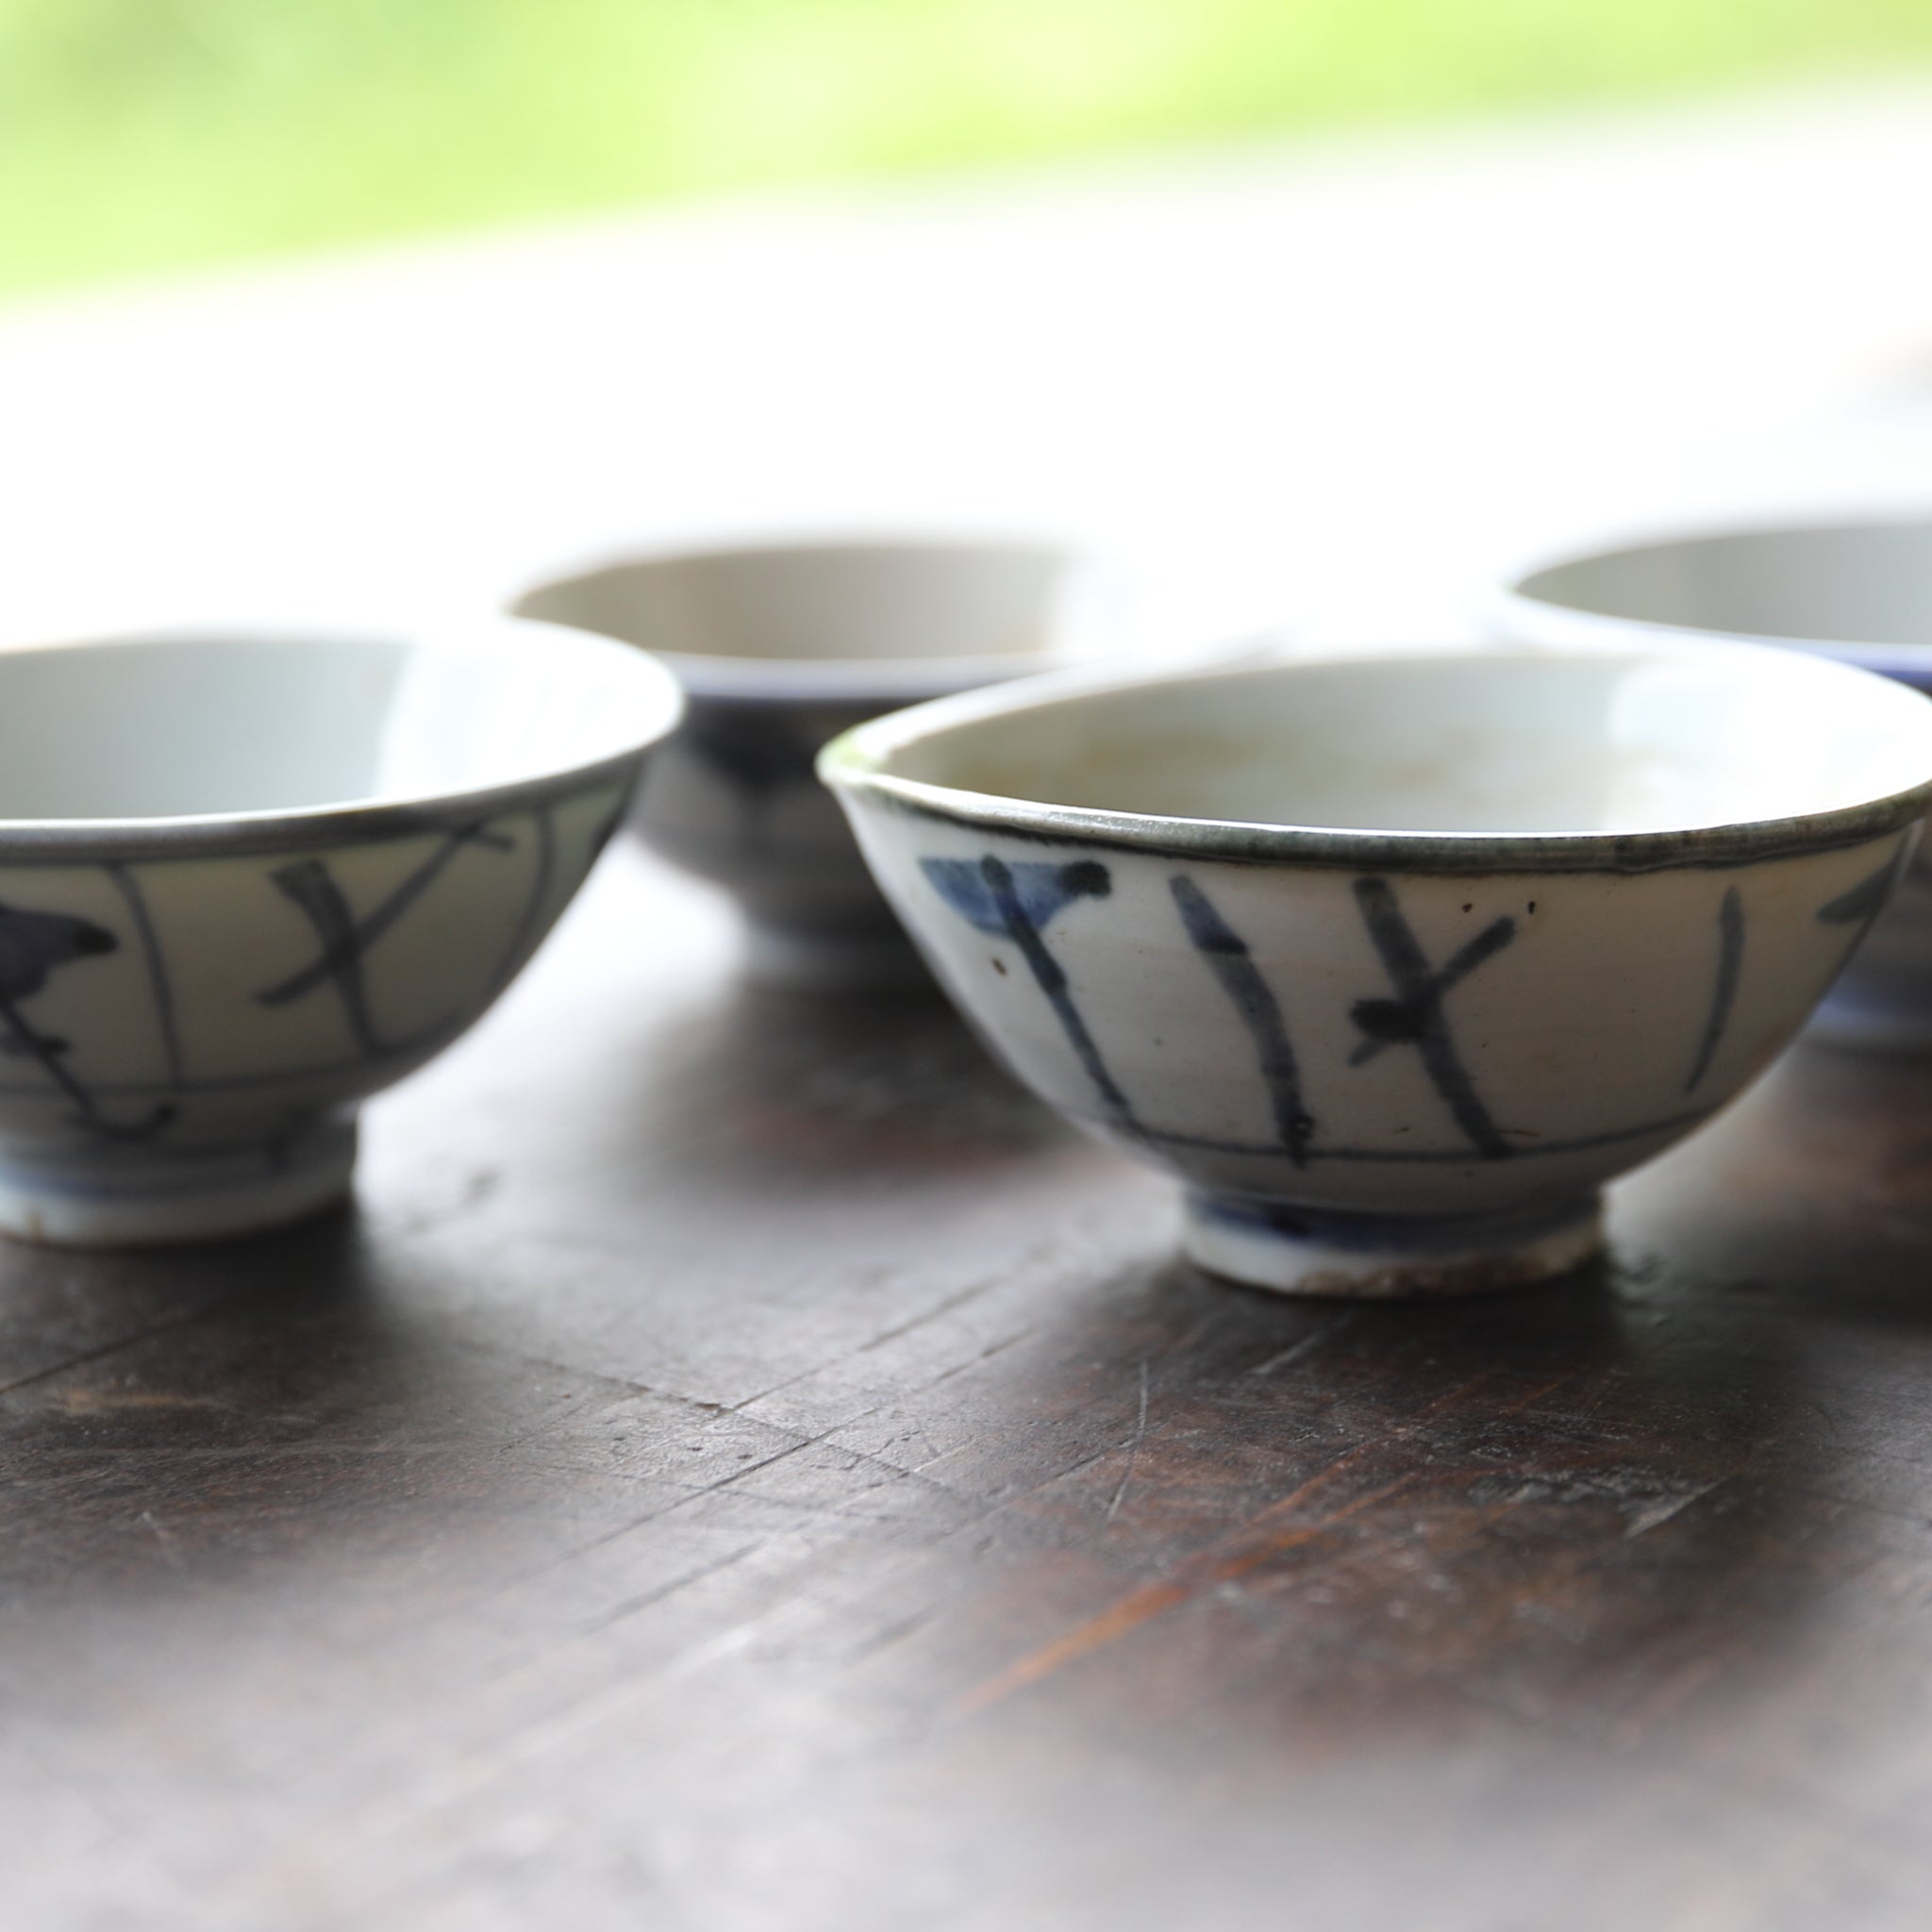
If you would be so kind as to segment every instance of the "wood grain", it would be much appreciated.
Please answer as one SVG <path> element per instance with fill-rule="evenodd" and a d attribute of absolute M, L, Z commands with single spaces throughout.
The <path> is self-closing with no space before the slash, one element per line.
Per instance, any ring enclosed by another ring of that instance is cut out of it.
<path fill-rule="evenodd" d="M 1611 1262 L 1561 1288 L 1419 1308 L 1300 1305 L 1206 1281 L 1174 1260 L 1169 1191 L 1043 1117 L 935 1003 L 830 1005 L 739 990 L 718 903 L 624 851 L 495 1017 L 445 1060 L 373 1111 L 358 1209 L 248 1246 L 163 1257 L 0 1256 L 0 1690 L 9 1924 L 41 1927 L 1072 1927 L 1779 1928 L 1923 1926 L 1932 1907 L 1932 1071 L 1798 1053 L 1718 1126 L 1616 1192 Z"/>

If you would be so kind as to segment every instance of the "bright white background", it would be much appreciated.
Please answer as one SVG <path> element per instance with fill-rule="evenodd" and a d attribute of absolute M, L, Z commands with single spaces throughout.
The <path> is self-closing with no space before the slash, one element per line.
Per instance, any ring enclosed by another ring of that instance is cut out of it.
<path fill-rule="evenodd" d="M 966 525 L 1067 533 L 1121 555 L 1141 580 L 1149 624 L 1183 637 L 1307 616 L 1357 629 L 1449 626 L 1495 561 L 1544 539 L 1725 503 L 1932 499 L 1932 96 L 1902 90 L 1490 132 L 1382 138 L 859 196 L 770 199 L 226 275 L 162 288 L 14 307 L 0 317 L 0 638 L 248 613 L 381 613 L 487 599 L 548 562 L 613 541 L 846 525 Z"/>

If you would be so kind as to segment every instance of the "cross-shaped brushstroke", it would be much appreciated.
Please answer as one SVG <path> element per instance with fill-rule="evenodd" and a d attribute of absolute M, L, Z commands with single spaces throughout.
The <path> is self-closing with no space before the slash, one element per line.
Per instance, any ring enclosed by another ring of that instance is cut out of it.
<path fill-rule="evenodd" d="M 1083 897 L 1103 898 L 1111 892 L 1111 878 L 1105 865 L 1090 860 L 1060 865 L 1025 861 L 1010 865 L 989 854 L 977 862 L 949 859 L 922 859 L 922 871 L 941 897 L 977 930 L 1011 941 L 1019 950 L 1093 1085 L 1110 1121 L 1123 1129 L 1139 1132 L 1129 1102 L 1113 1078 L 1073 998 L 1066 972 L 1041 938 L 1042 928 L 1067 905 Z"/>
<path fill-rule="evenodd" d="M 1351 1066 L 1361 1066 L 1390 1045 L 1413 1044 L 1434 1086 L 1471 1143 L 1488 1159 L 1508 1158 L 1515 1150 L 1495 1125 L 1459 1056 L 1443 1009 L 1444 997 L 1457 983 L 1514 941 L 1515 922 L 1507 915 L 1493 921 L 1440 967 L 1432 966 L 1402 912 L 1394 891 L 1384 878 L 1359 878 L 1354 884 L 1357 905 L 1397 997 L 1356 1001 L 1350 1015 L 1364 1037 L 1350 1056 Z"/>
<path fill-rule="evenodd" d="M 358 1047 L 371 1058 L 398 1049 L 381 1041 L 369 1008 L 363 963 L 369 949 L 388 931 L 463 847 L 475 842 L 499 852 L 514 851 L 514 841 L 478 823 L 452 829 L 436 850 L 392 889 L 374 909 L 358 922 L 325 860 L 310 858 L 290 862 L 269 874 L 276 887 L 307 915 L 321 944 L 315 959 L 288 978 L 256 994 L 259 1003 L 273 1008 L 290 1004 L 325 984 L 334 984 Z"/>
<path fill-rule="evenodd" d="M 1278 999 L 1255 964 L 1248 944 L 1228 924 L 1191 877 L 1178 874 L 1170 880 L 1170 888 L 1191 944 L 1201 953 L 1249 1032 L 1269 1093 L 1278 1134 L 1295 1167 L 1306 1166 L 1316 1123 L 1304 1108 L 1298 1064 Z"/>

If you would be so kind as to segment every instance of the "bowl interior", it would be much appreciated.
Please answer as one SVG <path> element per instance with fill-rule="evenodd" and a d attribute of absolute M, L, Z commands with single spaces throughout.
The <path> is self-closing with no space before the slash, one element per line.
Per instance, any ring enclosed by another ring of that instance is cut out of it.
<path fill-rule="evenodd" d="M 284 812 L 343 805 L 401 802 L 498 788 L 592 765 L 636 749 L 674 721 L 678 704 L 671 680 L 650 660 L 570 631 L 505 623 L 453 640 L 406 641 L 380 637 L 180 636 L 96 641 L 0 652 L 0 821 L 91 821 Z"/>
<path fill-rule="evenodd" d="M 1909 791 L 1932 776 L 1932 714 L 1913 692 L 1840 665 L 1773 649 L 1684 647 L 1674 651 L 1544 656 L 1506 651 L 1312 661 L 1038 694 L 1011 688 L 883 721 L 854 735 L 860 760 L 885 775 L 970 792 L 1118 813 L 1315 828 L 1476 834 L 1628 833 L 1730 824 L 1826 812 Z"/>
<path fill-rule="evenodd" d="M 1568 609 L 1639 622 L 1742 635 L 1846 644 L 1932 645 L 1932 521 L 1895 521 L 1741 530 L 1632 545 L 1563 561 L 1531 573 L 1513 586 L 1518 595 Z"/>
<path fill-rule="evenodd" d="M 516 600 L 515 614 L 575 625 L 666 654 L 788 663 L 1017 657 L 1047 649 L 1055 638 L 1058 593 L 1069 558 L 1050 546 L 902 541 L 778 545 L 631 559 L 537 585 Z"/>

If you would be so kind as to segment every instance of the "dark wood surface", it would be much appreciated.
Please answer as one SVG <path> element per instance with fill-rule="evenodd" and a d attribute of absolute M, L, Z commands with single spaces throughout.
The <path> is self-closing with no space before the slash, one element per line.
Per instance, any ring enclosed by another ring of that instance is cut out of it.
<path fill-rule="evenodd" d="M 716 900 L 619 851 L 528 975 L 475 1036 L 370 1114 L 359 1208 L 258 1243 L 164 1257 L 0 1254 L 5 1428 L 0 1770 L 8 1926 L 30 1927 L 1148 1928 L 1924 1927 L 1932 1909 L 1932 1074 L 1800 1051 L 1711 1131 L 1615 1193 L 1612 1265 L 1560 1288 L 1417 1308 L 1297 1304 L 1209 1282 L 1174 1260 L 1169 1189 L 1053 1124 L 931 1003 L 830 1005 L 735 988 L 731 923 Z"/>

